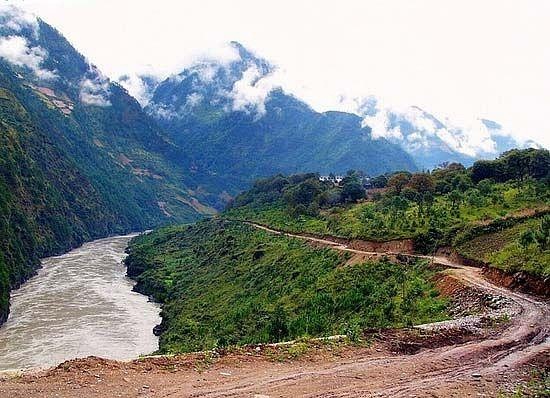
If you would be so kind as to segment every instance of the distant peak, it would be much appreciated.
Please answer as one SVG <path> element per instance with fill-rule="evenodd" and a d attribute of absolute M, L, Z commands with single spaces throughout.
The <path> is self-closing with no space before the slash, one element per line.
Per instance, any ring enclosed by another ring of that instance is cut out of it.
<path fill-rule="evenodd" d="M 241 59 L 245 59 L 256 58 L 256 56 L 249 50 L 240 43 L 236 41 L 232 41 L 228 44 L 232 47 L 236 50 L 237 50 Z"/>
<path fill-rule="evenodd" d="M 481 122 L 489 129 L 497 130 L 501 130 L 502 129 L 502 125 L 494 121 L 486 119 L 480 119 Z"/>
<path fill-rule="evenodd" d="M 248 49 L 240 43 L 236 41 L 231 41 L 229 44 L 232 48 L 238 52 L 239 59 L 237 62 L 248 65 L 252 64 L 257 66 L 261 70 L 265 72 L 272 71 L 273 67 L 267 60 L 257 55 L 252 51 Z"/>

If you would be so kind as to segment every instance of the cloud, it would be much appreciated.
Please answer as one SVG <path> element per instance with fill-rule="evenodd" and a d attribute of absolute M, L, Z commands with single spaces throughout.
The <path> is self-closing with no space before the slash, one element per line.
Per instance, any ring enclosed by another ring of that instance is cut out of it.
<path fill-rule="evenodd" d="M 222 44 L 208 49 L 208 51 L 201 51 L 191 55 L 187 61 L 189 66 L 190 64 L 203 63 L 214 63 L 223 66 L 227 66 L 234 62 L 240 61 L 241 59 L 240 54 L 237 47 L 232 43 L 226 43 L 228 42 Z"/>
<path fill-rule="evenodd" d="M 135 74 L 129 74 L 122 76 L 118 79 L 118 83 L 127 90 L 127 92 L 139 102 L 142 107 L 146 107 L 149 103 L 154 93 L 154 90 L 159 82 L 157 77 L 149 75 L 143 76 Z"/>
<path fill-rule="evenodd" d="M 194 70 L 198 76 L 201 81 L 206 83 L 211 82 L 215 79 L 214 78 L 219 70 L 224 64 L 218 64 L 210 61 L 208 62 L 201 62 L 194 67 Z"/>
<path fill-rule="evenodd" d="M 97 70 L 94 66 L 91 66 L 86 76 L 80 82 L 80 94 L 79 92 L 80 99 L 84 104 L 102 107 L 106 107 L 112 105 L 109 99 L 110 95 L 110 81 Z"/>
<path fill-rule="evenodd" d="M 26 38 L 19 36 L 8 36 L 6 37 L 0 37 L 0 57 L 10 63 L 16 66 L 29 68 L 39 79 L 48 80 L 56 78 L 57 76 L 55 72 L 42 68 L 41 65 L 47 57 L 47 51 L 38 46 L 34 47 L 30 47 Z"/>
<path fill-rule="evenodd" d="M 188 106 L 192 108 L 196 106 L 203 100 L 203 96 L 201 94 L 197 93 L 191 93 L 191 94 L 187 96 L 186 102 L 186 106 Z"/>
<path fill-rule="evenodd" d="M 263 76 L 257 66 L 251 65 L 244 72 L 241 79 L 234 83 L 231 91 L 227 95 L 231 102 L 231 111 L 243 111 L 247 113 L 255 113 L 257 118 L 262 117 L 266 112 L 265 103 L 271 92 L 276 88 L 280 87 L 277 73 L 270 73 Z"/>
<path fill-rule="evenodd" d="M 147 112 L 152 115 L 160 119 L 170 120 L 180 118 L 179 114 L 175 111 L 173 106 L 161 104 L 153 103 L 148 107 Z"/>
<path fill-rule="evenodd" d="M 496 135 L 511 137 L 511 133 L 503 130 L 498 124 L 491 125 L 479 119 L 472 118 L 460 119 L 447 117 L 441 120 L 419 108 L 414 106 L 393 105 L 377 97 L 370 96 L 363 99 L 341 97 L 341 103 L 346 109 L 363 117 L 363 126 L 368 126 L 372 129 L 371 135 L 374 140 L 384 138 L 402 145 L 408 150 L 428 150 L 440 140 L 450 149 L 468 156 L 476 157 L 497 154 L 498 148 L 494 139 Z"/>
<path fill-rule="evenodd" d="M 366 115 L 363 120 L 362 125 L 363 127 L 367 126 L 371 128 L 371 137 L 375 139 L 385 138 L 390 139 L 402 140 L 403 136 L 399 126 L 391 127 L 389 118 L 387 110 L 379 110 L 373 115 Z"/>
<path fill-rule="evenodd" d="M 38 22 L 37 17 L 33 14 L 9 4 L 0 4 L 0 26 L 4 27 L 16 33 L 20 32 L 25 28 L 29 28 L 33 31 L 35 35 L 38 33 Z"/>
<path fill-rule="evenodd" d="M 470 156 L 477 157 L 484 155 L 496 155 L 498 151 L 497 145 L 493 138 L 493 134 L 480 119 L 470 118 L 467 119 L 445 118 L 444 121 L 446 128 L 438 132 L 438 136 L 454 150 Z"/>

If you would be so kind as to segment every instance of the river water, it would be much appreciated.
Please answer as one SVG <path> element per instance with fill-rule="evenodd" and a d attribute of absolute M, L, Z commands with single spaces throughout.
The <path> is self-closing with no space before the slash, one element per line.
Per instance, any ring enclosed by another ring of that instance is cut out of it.
<path fill-rule="evenodd" d="M 19 289 L 12 292 L 10 318 L 0 328 L 0 370 L 44 367 L 56 365 L 68 359 L 93 355 L 113 359 L 128 359 L 153 352 L 158 348 L 158 338 L 152 334 L 153 327 L 160 322 L 159 306 L 148 301 L 147 297 L 132 291 L 134 282 L 125 276 L 126 270 L 122 263 L 126 246 L 133 235 L 127 235 L 97 240 L 86 244 L 64 255 L 44 259 L 37 276 L 33 277 Z"/>

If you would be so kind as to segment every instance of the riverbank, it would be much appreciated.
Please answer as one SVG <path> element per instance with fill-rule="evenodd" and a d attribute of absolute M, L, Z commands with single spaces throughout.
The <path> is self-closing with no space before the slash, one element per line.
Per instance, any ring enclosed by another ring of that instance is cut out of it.
<path fill-rule="evenodd" d="M 41 397 L 67 397 L 84 396 L 94 398 L 109 396 L 134 397 L 202 396 L 206 397 L 245 396 L 260 398 L 274 397 L 323 396 L 339 397 L 350 396 L 433 397 L 470 396 L 501 397 L 532 381 L 533 370 L 550 367 L 548 333 L 548 307 L 547 303 L 497 287 L 484 280 L 480 271 L 474 268 L 470 270 L 456 269 L 455 284 L 447 283 L 447 293 L 464 304 L 475 301 L 476 295 L 493 295 L 503 297 L 522 309 L 510 319 L 501 323 L 488 322 L 483 329 L 475 333 L 461 328 L 444 331 L 429 331 L 414 329 L 375 331 L 369 333 L 363 342 L 352 342 L 340 339 L 328 340 L 307 340 L 286 344 L 255 345 L 168 357 L 152 357 L 125 362 L 111 361 L 93 357 L 66 362 L 50 370 L 23 374 L 0 382 L 0 394 L 14 398 Z"/>
<path fill-rule="evenodd" d="M 44 259 L 43 264 L 37 275 L 13 293 L 13 311 L 8 321 L 0 329 L 0 369 L 4 369 L 53 366 L 72 358 L 95 355 L 116 359 L 129 359 L 156 351 L 159 342 L 152 332 L 153 327 L 160 322 L 159 306 L 148 301 L 147 297 L 132 291 L 135 282 L 126 277 L 126 270 L 122 262 L 128 242 L 135 234 L 95 240 L 63 255 Z"/>

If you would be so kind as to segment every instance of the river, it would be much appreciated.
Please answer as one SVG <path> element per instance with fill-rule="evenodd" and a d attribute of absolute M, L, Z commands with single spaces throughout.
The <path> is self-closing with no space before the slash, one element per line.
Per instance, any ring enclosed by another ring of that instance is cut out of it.
<path fill-rule="evenodd" d="M 81 247 L 63 255 L 44 259 L 39 273 L 11 295 L 11 313 L 6 323 L 0 327 L 0 370 L 31 368 L 41 368 L 56 365 L 68 359 L 92 355 L 113 359 L 128 359 L 153 352 L 158 348 L 158 338 L 152 334 L 153 327 L 160 322 L 159 306 L 148 301 L 147 297 L 132 291 L 134 282 L 126 277 L 126 270 L 122 262 L 125 256 L 124 251 L 132 235 L 107 238 L 87 243 Z"/>

